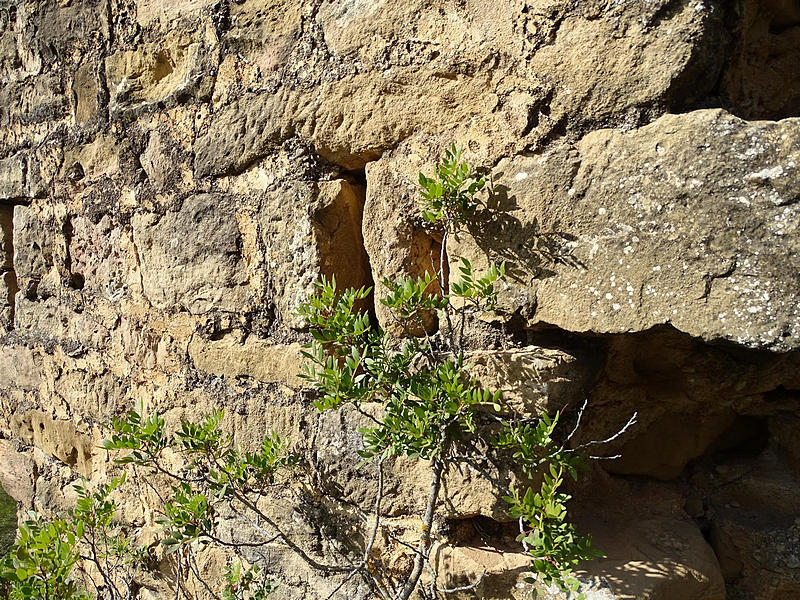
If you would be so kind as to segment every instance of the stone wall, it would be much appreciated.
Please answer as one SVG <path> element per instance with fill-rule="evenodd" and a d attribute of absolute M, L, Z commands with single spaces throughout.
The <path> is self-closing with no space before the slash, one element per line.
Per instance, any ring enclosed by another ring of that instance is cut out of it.
<path fill-rule="evenodd" d="M 139 402 L 176 420 L 223 406 L 226 426 L 244 444 L 253 444 L 270 428 L 286 434 L 314 465 L 320 490 L 364 505 L 371 471 L 355 469 L 355 415 L 318 415 L 299 379 L 299 345 L 308 338 L 293 311 L 321 274 L 353 287 L 426 270 L 442 246 L 417 218 L 416 178 L 453 142 L 492 177 L 492 196 L 471 227 L 454 238 L 448 259 L 507 260 L 512 273 L 500 299 L 505 319 L 481 323 L 471 332 L 476 368 L 527 410 L 575 408 L 587 397 L 584 438 L 608 436 L 636 410 L 638 426 L 606 451 L 622 458 L 597 464 L 575 491 L 574 511 L 609 558 L 585 566 L 597 598 L 774 600 L 800 596 L 800 444 L 800 71 L 800 8 L 790 0 L 500 0 L 387 0 L 0 0 L 0 436 L 0 482 L 22 505 L 48 511 L 69 506 L 76 477 L 101 481 L 113 467 L 97 447 L 111 419 Z M 520 597 L 520 558 L 510 548 L 499 502 L 481 475 L 451 472 L 436 562 L 456 580 L 487 568 L 487 578 L 476 593 L 486 598 Z M 425 465 L 393 464 L 386 513 L 400 525 L 419 513 Z M 326 598 L 339 584 L 275 549 L 272 567 L 285 580 L 281 598 Z M 144 537 L 153 533 L 151 499 L 145 489 L 126 508 Z M 297 539 L 331 548 L 313 520 L 297 525 Z M 276 498 L 275 510 L 292 521 L 292 503 Z M 355 581 L 342 591 L 354 599 L 368 596 Z M 375 320 L 392 328 L 379 303 L 373 305 Z"/>

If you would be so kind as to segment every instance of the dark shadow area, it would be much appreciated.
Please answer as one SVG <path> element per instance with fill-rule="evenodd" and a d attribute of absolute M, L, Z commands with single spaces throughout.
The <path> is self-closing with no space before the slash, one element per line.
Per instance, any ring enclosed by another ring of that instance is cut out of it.
<path fill-rule="evenodd" d="M 2 204 L 0 208 L 0 259 L 0 286 L 5 285 L 5 296 L 0 301 L 0 316 L 6 329 L 13 329 L 14 323 L 15 297 L 19 289 L 16 273 L 14 269 L 13 216 L 14 206 Z"/>
<path fill-rule="evenodd" d="M 356 306 L 356 310 L 369 312 L 374 322 L 375 317 L 374 298 L 374 284 L 370 262 L 364 246 L 362 230 L 363 213 L 366 196 L 366 176 L 364 170 L 356 172 L 351 172 L 342 178 L 338 192 L 325 198 L 322 187 L 320 192 L 321 208 L 312 215 L 312 222 L 317 231 L 316 236 L 322 274 L 329 279 L 335 277 L 338 289 L 368 287 L 373 288 L 373 293 L 367 298 Z"/>
<path fill-rule="evenodd" d="M 718 89 L 722 107 L 745 119 L 752 120 L 763 119 L 776 120 L 800 115 L 800 4 L 795 0 L 744 0 L 736 3 L 726 3 L 726 26 L 732 37 Z"/>

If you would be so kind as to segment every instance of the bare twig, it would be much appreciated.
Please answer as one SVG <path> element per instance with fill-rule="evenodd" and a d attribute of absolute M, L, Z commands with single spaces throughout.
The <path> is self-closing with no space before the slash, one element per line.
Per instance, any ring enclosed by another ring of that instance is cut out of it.
<path fill-rule="evenodd" d="M 575 424 L 572 430 L 565 440 L 567 444 L 574 436 L 578 430 L 580 426 L 583 415 L 588 403 L 588 399 L 584 399 L 583 403 L 577 415 Z"/>
<path fill-rule="evenodd" d="M 525 524 L 523 516 L 520 516 L 518 521 L 520 534 L 524 536 L 525 532 Z M 521 539 L 523 547 L 526 552 L 529 552 L 529 547 L 523 536 Z"/>
<path fill-rule="evenodd" d="M 375 505 L 374 506 L 374 522 L 364 553 L 363 560 L 366 565 L 369 565 L 370 555 L 375 542 L 380 525 L 380 513 L 383 496 L 383 465 L 384 455 L 378 457 L 377 466 L 377 472 L 378 478 Z"/>
<path fill-rule="evenodd" d="M 591 446 L 606 444 L 611 442 L 623 435 L 625 432 L 637 422 L 638 413 L 634 412 L 625 425 L 613 435 L 603 440 L 592 440 L 578 446 L 574 449 L 575 451 L 587 448 Z"/>

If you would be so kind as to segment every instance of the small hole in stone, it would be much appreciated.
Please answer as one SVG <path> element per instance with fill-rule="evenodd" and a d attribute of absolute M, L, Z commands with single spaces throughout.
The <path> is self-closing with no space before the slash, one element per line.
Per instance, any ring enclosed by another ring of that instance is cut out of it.
<path fill-rule="evenodd" d="M 70 275 L 69 286 L 73 289 L 80 290 L 84 288 L 85 282 L 85 278 L 82 274 L 78 273 L 73 273 Z"/>

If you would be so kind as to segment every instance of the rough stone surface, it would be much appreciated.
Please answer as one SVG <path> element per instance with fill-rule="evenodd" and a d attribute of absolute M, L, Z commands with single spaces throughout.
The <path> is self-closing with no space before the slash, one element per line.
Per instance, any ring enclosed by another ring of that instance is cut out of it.
<path fill-rule="evenodd" d="M 722 88 L 727 100 L 736 113 L 745 118 L 754 119 L 777 119 L 800 114 L 800 89 L 797 84 L 798 67 L 800 55 L 800 9 L 795 2 L 784 0 L 763 0 L 759 2 L 741 2 L 740 38 L 734 43 L 722 80 Z"/>
<path fill-rule="evenodd" d="M 795 490 L 799 478 L 776 447 L 767 446 L 749 461 L 736 454 L 725 455 L 712 466 L 708 460 L 698 464 L 693 471 L 692 480 L 702 492 L 704 510 L 702 520 L 708 529 L 708 538 L 719 560 L 722 573 L 728 585 L 729 598 L 740 600 L 747 598 L 762 598 L 775 599 L 795 596 L 800 590 L 800 523 L 797 518 L 800 508 Z"/>
<path fill-rule="evenodd" d="M 145 296 L 159 309 L 185 308 L 196 315 L 213 309 L 230 311 L 244 303 L 246 280 L 241 258 L 242 237 L 237 224 L 234 206 L 230 199 L 219 195 L 198 195 L 186 199 L 179 211 L 166 213 L 161 219 L 154 215 L 137 215 L 132 221 L 135 244 L 141 264 L 142 282 Z"/>
<path fill-rule="evenodd" d="M 14 443 L 8 440 L 0 440 L 0 484 L 9 496 L 26 507 L 32 506 L 35 471 L 34 463 L 30 456 L 16 447 Z"/>
<path fill-rule="evenodd" d="M 493 190 L 471 230 L 456 235 L 448 256 L 453 272 L 460 256 L 478 257 L 477 267 L 485 266 L 486 259 L 507 261 L 512 272 L 510 287 L 503 293 L 506 310 L 521 312 L 530 327 L 543 323 L 572 331 L 619 332 L 642 331 L 666 322 L 691 335 L 710 340 L 725 339 L 750 347 L 786 351 L 800 345 L 800 316 L 795 298 L 798 294 L 797 191 L 800 122 L 790 119 L 774 123 L 748 123 L 717 109 L 663 117 L 644 127 L 628 132 L 602 130 L 589 134 L 574 145 L 559 146 L 539 156 L 520 156 L 500 161 L 492 172 Z M 382 159 L 368 171 L 367 217 L 375 220 L 379 229 L 366 239 L 375 279 L 423 270 L 412 240 L 425 235 L 408 217 L 413 205 L 408 193 L 393 203 L 398 188 L 406 192 L 421 163 L 417 141 L 402 148 L 408 158 Z"/>
<path fill-rule="evenodd" d="M 172 105 L 194 98 L 207 99 L 213 86 L 216 61 L 212 49 L 201 39 L 192 39 L 181 32 L 174 35 L 168 35 L 157 44 L 139 46 L 135 49 L 116 53 L 106 60 L 106 78 L 110 96 L 110 111 L 125 114 L 146 111 L 157 105 Z M 213 32 L 208 35 L 214 41 Z"/>
<path fill-rule="evenodd" d="M 637 427 L 605 449 L 609 454 L 620 453 L 622 458 L 606 463 L 608 470 L 626 474 L 645 474 L 668 480 L 680 475 L 688 463 L 704 454 L 717 443 L 735 446 L 745 441 L 756 432 L 753 424 L 760 419 L 781 417 L 796 412 L 799 408 L 796 396 L 773 391 L 783 389 L 795 390 L 800 386 L 797 354 L 786 354 L 770 361 L 756 353 L 730 353 L 723 347 L 711 349 L 670 329 L 662 329 L 632 336 L 616 336 L 610 340 L 607 362 L 589 397 L 585 427 L 581 436 L 585 439 L 603 439 L 611 435 L 636 411 Z"/>
<path fill-rule="evenodd" d="M 374 465 L 360 465 L 358 428 L 370 420 L 352 411 L 318 413 L 298 374 L 299 347 L 310 339 L 295 311 L 320 276 L 335 277 L 340 286 L 378 286 L 363 306 L 393 334 L 398 333 L 380 302 L 381 278 L 421 274 L 441 263 L 443 235 L 421 222 L 416 181 L 453 142 L 492 178 L 492 193 L 474 224 L 448 239 L 445 262 L 506 260 L 511 268 L 496 317 L 483 315 L 466 332 L 475 377 L 504 391 L 506 405 L 527 413 L 561 410 L 565 429 L 585 407 L 573 444 L 613 436 L 635 411 L 638 422 L 596 453 L 621 458 L 601 461 L 572 491 L 581 530 L 594 534 L 609 559 L 583 567 L 591 599 L 718 600 L 724 579 L 729 599 L 776 600 L 796 596 L 800 393 L 798 219 L 800 136 L 798 8 L 786 0 L 537 0 L 457 1 L 201 0 L 0 0 L 0 483 L 26 505 L 47 512 L 70 509 L 76 478 L 102 483 L 115 468 L 97 448 L 112 419 L 137 405 L 163 413 L 170 426 L 222 407 L 224 428 L 245 448 L 254 449 L 269 430 L 279 431 L 308 462 L 309 484 L 286 480 L 261 502 L 319 560 L 347 551 L 364 552 L 362 512 L 371 510 L 377 480 Z M 497 487 L 520 481 L 513 462 L 490 455 L 449 469 L 434 535 L 444 583 L 460 586 L 488 568 L 479 593 L 498 600 L 525 594 L 521 557 Z M 385 522 L 392 534 L 376 541 L 375 553 L 395 581 L 406 572 L 417 534 L 430 476 L 426 463 L 394 459 L 386 462 Z M 283 598 L 369 598 L 367 583 L 314 571 L 290 550 L 277 544 L 268 553 Z M 122 511 L 163 572 L 168 574 L 150 487 L 134 481 Z M 217 578 L 230 555 L 222 552 L 202 554 L 199 565 Z M 154 579 L 141 589 L 139 600 L 172 596 Z M 439 323 L 431 314 L 425 326 L 434 334 Z"/>
<path fill-rule="evenodd" d="M 250 377 L 263 382 L 279 383 L 295 388 L 302 388 L 304 382 L 297 376 L 301 371 L 301 347 L 298 343 L 285 345 L 249 339 L 241 342 L 230 336 L 218 340 L 210 341 L 192 340 L 188 348 L 190 356 L 198 369 L 217 375 L 232 377 Z"/>

